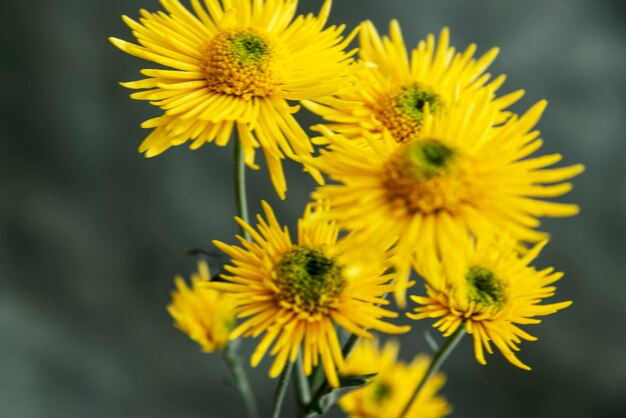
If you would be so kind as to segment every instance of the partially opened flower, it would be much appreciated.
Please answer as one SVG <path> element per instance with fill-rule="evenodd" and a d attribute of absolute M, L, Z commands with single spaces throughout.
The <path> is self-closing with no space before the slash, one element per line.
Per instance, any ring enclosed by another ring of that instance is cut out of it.
<path fill-rule="evenodd" d="M 365 256 L 343 239 L 338 239 L 338 229 L 334 223 L 318 220 L 318 210 L 309 205 L 298 225 L 298 240 L 293 243 L 286 227 L 281 227 L 268 204 L 263 202 L 265 217 L 258 216 L 256 230 L 241 220 L 236 220 L 253 237 L 251 243 L 240 237 L 241 246 L 228 245 L 215 240 L 215 245 L 232 257 L 232 265 L 224 267 L 230 274 L 223 276 L 225 283 L 213 283 L 212 287 L 234 295 L 236 317 L 245 319 L 232 331 L 231 338 L 262 336 L 251 359 L 252 366 L 257 366 L 271 346 L 270 354 L 276 356 L 269 375 L 276 378 L 288 362 L 294 362 L 298 353 L 302 352 L 304 373 L 309 375 L 320 360 L 328 380 L 333 387 L 338 387 L 337 369 L 343 365 L 343 358 L 336 327 L 364 337 L 371 337 L 370 329 L 388 333 L 400 333 L 408 331 L 408 327 L 395 326 L 382 320 L 397 317 L 396 313 L 381 307 L 390 303 L 383 296 L 393 289 L 390 275 L 386 275 L 385 257 L 372 251 Z"/>
<path fill-rule="evenodd" d="M 192 279 L 191 288 L 187 287 L 183 278 L 179 276 L 175 279 L 177 289 L 172 294 L 172 302 L 168 307 L 168 311 L 175 321 L 176 326 L 193 340 L 199 344 L 204 352 L 212 352 L 222 349 L 228 344 L 229 334 L 235 323 L 233 310 L 234 306 L 232 297 L 219 291 L 207 288 L 206 284 L 210 279 L 208 264 L 201 260 L 198 264 L 198 273 L 192 273 Z"/>
<path fill-rule="evenodd" d="M 233 130 L 237 131 L 247 165 L 256 169 L 255 148 L 262 148 L 276 192 L 283 198 L 286 188 L 281 161 L 285 156 L 295 159 L 309 155 L 313 150 L 307 135 L 292 116 L 299 108 L 290 106 L 287 101 L 314 100 L 333 94 L 350 84 L 346 75 L 351 53 L 343 52 L 352 37 L 342 38 L 343 26 L 324 28 L 332 2 L 327 0 L 317 17 L 311 14 L 295 18 L 298 0 L 205 0 L 203 8 L 199 0 L 191 0 L 193 14 L 177 0 L 160 0 L 167 12 L 150 13 L 142 9 L 139 22 L 124 16 L 124 20 L 137 38 L 139 46 L 113 37 L 111 42 L 125 52 L 158 64 L 169 69 L 145 69 L 141 72 L 147 79 L 122 84 L 130 89 L 146 89 L 131 95 L 135 99 L 146 100 L 164 110 L 164 114 L 143 123 L 143 128 L 155 128 L 138 149 L 149 157 L 159 154 L 171 147 L 192 141 L 190 147 L 196 149 L 209 141 L 223 147 L 227 144 Z"/>
<path fill-rule="evenodd" d="M 451 408 L 444 398 L 436 394 L 445 383 L 445 376 L 440 373 L 433 375 L 423 387 L 415 400 L 411 400 L 415 390 L 427 371 L 430 362 L 427 356 L 416 356 L 412 362 L 408 364 L 397 359 L 399 345 L 395 342 L 388 342 L 381 350 L 375 339 L 361 341 L 346 361 L 342 374 L 347 375 L 359 375 L 373 373 L 377 373 L 365 386 L 349 392 L 340 398 L 339 404 L 343 411 L 347 413 L 349 418 L 439 418 L 447 415 L 451 412 Z M 405 415 L 401 417 L 402 411 L 410 400 L 411 404 Z"/>
<path fill-rule="evenodd" d="M 380 139 L 385 131 L 397 142 L 405 142 L 418 137 L 426 111 L 440 115 L 462 102 L 471 101 L 474 93 L 487 86 L 494 92 L 503 82 L 506 77 L 500 76 L 492 80 L 486 70 L 498 53 L 498 48 L 493 48 L 480 58 L 473 57 L 477 45 L 472 44 L 463 52 L 456 52 L 454 48 L 449 46 L 449 33 L 447 28 L 442 30 L 436 43 L 434 35 L 430 34 L 425 41 L 420 41 L 416 48 L 407 52 L 398 21 L 393 20 L 390 26 L 390 36 L 381 37 L 371 21 L 362 23 L 360 34 L 359 64 L 352 67 L 358 81 L 355 88 L 344 90 L 333 100 L 327 100 L 325 104 L 315 103 L 304 103 L 312 110 L 330 122 L 327 126 L 332 130 L 352 139 L 359 139 L 365 135 Z M 493 97 L 492 107 L 502 110 L 519 99 L 524 92 L 519 91 L 497 99 Z M 499 121 L 503 121 L 510 113 L 502 111 L 497 114 Z"/>
<path fill-rule="evenodd" d="M 426 281 L 427 296 L 411 296 L 412 300 L 419 304 L 414 314 L 406 314 L 413 319 L 440 318 L 433 324 L 447 337 L 463 326 L 473 336 L 475 356 L 479 363 L 486 364 L 484 352 L 493 353 L 492 343 L 511 364 L 529 371 L 529 366 L 521 362 L 516 355 L 522 340 L 533 341 L 537 339 L 521 329 L 520 325 L 540 324 L 539 316 L 550 315 L 571 305 L 569 301 L 542 305 L 543 300 L 554 295 L 557 288 L 551 285 L 564 275 L 551 268 L 537 270 L 529 264 L 539 253 L 545 242 L 537 245 L 522 256 L 515 251 L 516 243 L 507 238 L 490 241 L 474 241 L 468 238 L 458 242 L 457 259 L 449 258 L 445 264 L 433 259 L 419 263 L 418 271 Z"/>
<path fill-rule="evenodd" d="M 342 228 L 354 232 L 365 247 L 397 240 L 392 250 L 399 286 L 396 293 L 399 303 L 403 303 L 405 285 L 409 275 L 411 260 L 420 256 L 452 254 L 458 241 L 470 234 L 476 236 L 493 235 L 505 228 L 510 230 L 515 239 L 536 243 L 546 238 L 546 234 L 536 230 L 541 216 L 570 216 L 579 212 L 576 205 L 544 201 L 546 197 L 560 196 L 571 190 L 571 184 L 562 182 L 582 172 L 582 164 L 560 168 L 548 168 L 562 158 L 559 154 L 527 158 L 542 145 L 538 131 L 532 131 L 546 104 L 540 101 L 521 117 L 512 116 L 505 124 L 494 127 L 499 111 L 488 105 L 491 95 L 486 88 L 469 107 L 452 107 L 443 118 L 430 116 L 425 118 L 418 136 L 407 143 L 399 143 L 387 133 L 380 139 L 369 139 L 367 147 L 355 147 L 352 140 L 333 133 L 324 127 L 320 128 L 331 145 L 311 163 L 339 183 L 320 187 L 313 196 L 329 200 L 331 214 Z"/>

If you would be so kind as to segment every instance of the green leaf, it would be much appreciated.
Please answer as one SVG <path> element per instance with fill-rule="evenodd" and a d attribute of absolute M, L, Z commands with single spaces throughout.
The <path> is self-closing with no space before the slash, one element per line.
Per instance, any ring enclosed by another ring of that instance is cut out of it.
<path fill-rule="evenodd" d="M 341 376 L 339 379 L 340 388 L 355 387 L 361 386 L 367 383 L 369 380 L 377 375 L 377 373 L 370 374 L 357 376 Z"/>

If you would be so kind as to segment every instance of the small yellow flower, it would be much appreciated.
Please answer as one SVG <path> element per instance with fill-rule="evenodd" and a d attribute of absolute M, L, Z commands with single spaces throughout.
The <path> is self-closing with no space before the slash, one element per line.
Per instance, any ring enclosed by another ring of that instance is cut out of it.
<path fill-rule="evenodd" d="M 397 21 L 393 20 L 390 25 L 390 36 L 381 37 L 371 21 L 361 24 L 360 37 L 359 63 L 352 67 L 357 81 L 355 88 L 343 90 L 334 100 L 326 100 L 324 104 L 304 102 L 306 106 L 329 122 L 330 129 L 351 139 L 359 139 L 365 135 L 380 139 L 387 132 L 396 142 L 407 142 L 418 136 L 426 113 L 442 115 L 454 106 L 471 101 L 474 93 L 486 86 L 493 92 L 504 82 L 504 75 L 492 80 L 485 71 L 498 54 L 498 48 L 493 48 L 480 58 L 472 58 L 477 47 L 473 43 L 463 52 L 456 52 L 454 48 L 449 46 L 449 32 L 447 28 L 442 30 L 437 41 L 432 33 L 408 53 Z M 501 111 L 524 95 L 522 90 L 496 99 L 492 96 L 492 106 L 498 110 L 497 122 L 504 121 L 510 112 Z"/>
<path fill-rule="evenodd" d="M 238 318 L 246 318 L 233 331 L 230 338 L 262 336 L 251 359 L 251 365 L 256 367 L 273 344 L 270 354 L 276 356 L 269 373 L 271 377 L 279 376 L 287 361 L 293 362 L 301 349 L 304 374 L 309 375 L 320 360 L 329 383 L 334 387 L 338 386 L 337 369 L 341 367 L 344 361 L 337 333 L 337 326 L 362 337 L 371 337 L 370 329 L 391 333 L 403 333 L 410 329 L 386 323 L 382 319 L 398 317 L 397 313 L 380 307 L 390 303 L 383 296 L 392 289 L 391 276 L 385 274 L 386 267 L 384 258 L 372 251 L 366 258 L 346 240 L 338 238 L 338 228 L 334 223 L 320 220 L 319 212 L 325 208 L 308 206 L 298 225 L 298 243 L 292 242 L 288 229 L 281 227 L 269 205 L 263 201 L 265 217 L 258 216 L 256 230 L 240 219 L 236 220 L 252 237 L 252 243 L 238 236 L 242 245 L 236 246 L 214 241 L 215 245 L 232 258 L 232 264 L 224 267 L 230 274 L 222 276 L 226 283 L 212 283 L 213 288 L 232 294 L 236 304 L 235 313 Z"/>
<path fill-rule="evenodd" d="M 310 162 L 337 183 L 318 188 L 312 197 L 329 201 L 331 214 L 343 229 L 353 232 L 366 248 L 379 243 L 386 245 L 396 242 L 391 251 L 399 285 L 396 296 L 399 303 L 404 303 L 404 289 L 409 276 L 412 260 L 435 254 L 445 256 L 454 252 L 458 241 L 470 234 L 478 236 L 499 234 L 503 229 L 510 229 L 515 239 L 535 243 L 546 239 L 546 234 L 536 230 L 542 216 L 562 217 L 575 215 L 578 211 L 577 205 L 552 202 L 543 199 L 563 195 L 571 189 L 571 184 L 564 181 L 584 171 L 582 165 L 557 168 L 549 167 L 562 159 L 560 154 L 526 158 L 541 147 L 542 141 L 533 129 L 547 104 L 542 100 L 521 117 L 513 116 L 502 125 L 494 126 L 499 111 L 488 105 L 491 99 L 490 89 L 482 89 L 471 106 L 450 108 L 444 117 L 425 116 L 419 136 L 406 143 L 399 143 L 386 132 L 381 139 L 366 139 L 368 146 L 355 147 L 354 141 L 332 132 L 323 125 L 319 128 L 331 145 Z"/>
<path fill-rule="evenodd" d="M 556 289 L 552 284 L 564 275 L 551 268 L 537 270 L 529 264 L 539 253 L 545 242 L 539 244 L 522 255 L 517 255 L 515 242 L 507 238 L 490 241 L 480 241 L 476 244 L 469 238 L 457 242 L 457 258 L 450 257 L 444 265 L 434 258 L 419 263 L 418 271 L 426 281 L 427 296 L 411 296 L 412 300 L 419 304 L 414 314 L 407 314 L 411 319 L 440 318 L 433 326 L 439 329 L 445 336 L 449 336 L 462 326 L 473 336 L 475 356 L 479 363 L 486 364 L 484 350 L 492 354 L 492 342 L 511 364 L 529 371 L 530 367 L 520 361 L 515 354 L 522 340 L 533 341 L 537 339 L 521 329 L 519 325 L 537 324 L 541 322 L 537 317 L 552 314 L 571 305 L 571 301 L 541 305 L 542 300 L 554 296 Z"/>
<path fill-rule="evenodd" d="M 361 341 L 347 360 L 341 372 L 345 375 L 360 375 L 378 373 L 363 387 L 352 391 L 341 397 L 339 401 L 340 407 L 347 413 L 349 418 L 398 418 L 425 374 L 430 361 L 428 357 L 419 355 L 409 364 L 396 360 L 399 348 L 397 342 L 388 342 L 381 351 L 375 339 Z M 451 411 L 451 407 L 443 397 L 436 395 L 445 382 L 445 376 L 441 373 L 437 373 L 428 381 L 412 404 L 403 418 L 438 418 L 448 415 Z"/>
<path fill-rule="evenodd" d="M 167 12 L 152 13 L 142 10 L 139 22 L 124 16 L 123 20 L 131 28 L 139 43 L 134 44 L 115 38 L 109 38 L 120 50 L 170 69 L 145 69 L 140 72 L 149 78 L 121 84 L 128 88 L 145 90 L 131 95 L 133 99 L 146 100 L 163 110 L 164 114 L 143 123 L 142 128 L 154 128 L 138 149 L 149 158 L 191 140 L 190 149 L 196 149 L 209 141 L 223 147 L 228 143 L 233 129 L 237 131 L 247 166 L 258 169 L 254 161 L 256 148 L 262 148 L 276 192 L 284 199 L 286 188 L 281 161 L 285 156 L 298 160 L 312 153 L 313 148 L 307 135 L 292 115 L 299 109 L 289 105 L 287 101 L 315 100 L 328 96 L 351 84 L 347 76 L 352 53 L 343 51 L 354 35 L 342 38 L 344 26 L 324 28 L 332 1 L 326 0 L 317 17 L 311 14 L 295 18 L 298 0 L 206 0 L 203 7 L 199 0 L 190 0 L 194 14 L 177 0 L 160 0 Z M 309 170 L 320 181 L 319 173 Z"/>
<path fill-rule="evenodd" d="M 199 261 L 198 266 L 198 273 L 192 273 L 192 287 L 188 288 L 183 278 L 179 276 L 175 279 L 177 289 L 172 294 L 172 302 L 168 307 L 168 311 L 175 321 L 176 326 L 193 340 L 199 344 L 204 352 L 211 352 L 219 350 L 225 347 L 229 340 L 229 334 L 235 322 L 233 310 L 234 306 L 232 298 L 228 295 L 207 287 L 210 277 L 208 265 L 205 261 Z"/>

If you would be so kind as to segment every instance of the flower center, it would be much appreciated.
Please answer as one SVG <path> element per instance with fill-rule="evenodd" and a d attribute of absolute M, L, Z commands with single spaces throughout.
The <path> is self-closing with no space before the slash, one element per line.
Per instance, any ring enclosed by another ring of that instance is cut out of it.
<path fill-rule="evenodd" d="M 377 117 L 381 122 L 390 132 L 393 138 L 398 142 L 406 142 L 415 138 L 419 133 L 424 115 L 425 108 L 427 104 L 431 113 L 436 113 L 443 107 L 444 103 L 440 96 L 435 93 L 431 90 L 416 83 L 402 87 L 385 98 L 382 102 L 377 111 Z"/>
<path fill-rule="evenodd" d="M 247 99 L 253 96 L 263 97 L 273 93 L 278 76 L 276 69 L 276 60 L 278 55 L 276 46 L 267 35 L 251 28 L 234 29 L 223 32 L 216 36 L 203 49 L 202 69 L 208 82 L 208 88 L 216 92 L 230 95 L 241 96 Z"/>
<path fill-rule="evenodd" d="M 383 177 L 383 187 L 385 188 L 388 201 L 393 205 L 401 205 L 412 214 L 418 213 L 429 214 L 442 210 L 453 212 L 461 204 L 471 200 L 472 189 L 468 176 L 467 163 L 458 151 L 435 139 L 424 139 L 409 142 L 400 146 L 389 159 L 385 166 Z"/>
<path fill-rule="evenodd" d="M 380 381 L 376 381 L 372 383 L 372 399 L 375 404 L 381 404 L 392 395 L 392 389 L 390 385 L 385 382 Z"/>
<path fill-rule="evenodd" d="M 506 300 L 505 295 L 505 286 L 495 275 L 491 270 L 478 266 L 471 266 L 466 276 L 469 298 L 476 303 L 483 306 L 501 308 Z"/>
<path fill-rule="evenodd" d="M 297 311 L 305 311 L 311 314 L 325 310 L 332 304 L 345 287 L 345 282 L 343 278 L 341 268 L 334 258 L 326 256 L 320 247 L 308 246 L 302 246 L 293 248 L 281 257 L 274 270 L 276 283 L 279 289 L 279 299 Z"/>

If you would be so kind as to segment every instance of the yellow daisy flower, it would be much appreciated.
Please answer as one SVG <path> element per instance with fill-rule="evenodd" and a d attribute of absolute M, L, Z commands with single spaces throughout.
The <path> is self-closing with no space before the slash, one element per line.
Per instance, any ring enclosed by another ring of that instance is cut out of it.
<path fill-rule="evenodd" d="M 166 308 L 175 321 L 176 326 L 193 340 L 199 344 L 204 352 L 212 352 L 222 349 L 228 344 L 229 334 L 233 327 L 235 322 L 233 310 L 234 306 L 232 297 L 219 291 L 207 288 L 205 283 L 209 283 L 210 277 L 208 265 L 205 261 L 199 261 L 198 266 L 198 273 L 192 273 L 192 287 L 188 288 L 183 278 L 179 276 L 175 279 L 177 289 L 172 294 L 172 303 Z"/>
<path fill-rule="evenodd" d="M 270 370 L 270 377 L 278 377 L 287 362 L 295 361 L 298 351 L 302 350 L 304 372 L 308 376 L 320 360 L 329 382 L 334 388 L 338 386 L 337 369 L 344 364 L 336 326 L 340 326 L 349 332 L 365 337 L 371 337 L 370 329 L 391 333 L 403 333 L 410 329 L 383 322 L 383 318 L 395 318 L 398 314 L 378 306 L 390 303 L 383 296 L 394 287 L 390 284 L 391 276 L 385 274 L 385 259 L 370 253 L 366 259 L 344 239 L 338 240 L 338 229 L 334 223 L 319 220 L 319 210 L 309 206 L 298 224 L 298 243 L 292 243 L 287 227 L 282 229 L 268 203 L 263 202 L 265 219 L 259 215 L 257 230 L 237 217 L 237 221 L 252 237 L 253 241 L 249 242 L 238 236 L 241 246 L 228 245 L 217 240 L 213 243 L 232 258 L 232 265 L 224 268 L 231 274 L 223 276 L 227 283 L 213 283 L 212 287 L 232 294 L 236 303 L 235 313 L 238 318 L 247 318 L 231 333 L 231 338 L 263 335 L 251 359 L 252 366 L 257 366 L 273 343 L 271 354 L 277 356 Z"/>
<path fill-rule="evenodd" d="M 376 341 L 374 339 L 361 341 L 346 361 L 342 373 L 346 375 L 378 374 L 363 387 L 352 391 L 341 397 L 339 401 L 340 407 L 347 413 L 349 418 L 399 418 L 403 410 L 413 395 L 416 388 L 426 373 L 430 361 L 428 357 L 419 355 L 409 364 L 396 360 L 399 349 L 397 342 L 388 342 L 381 351 Z M 421 390 L 417 398 L 413 400 L 407 412 L 402 418 L 438 418 L 448 415 L 451 411 L 451 407 L 443 397 L 436 395 L 445 382 L 445 376 L 440 373 L 433 375 Z"/>
<path fill-rule="evenodd" d="M 368 147 L 354 147 L 354 142 L 323 127 L 318 127 L 331 144 L 311 163 L 339 183 L 320 187 L 312 196 L 329 200 L 332 214 L 343 228 L 354 232 L 365 245 L 396 242 L 391 251 L 400 286 L 396 293 L 399 304 L 404 302 L 404 288 L 410 272 L 411 259 L 424 255 L 453 253 L 457 242 L 469 233 L 478 236 L 498 233 L 504 228 L 510 229 L 517 240 L 536 242 L 546 239 L 546 234 L 535 230 L 542 216 L 562 217 L 577 214 L 577 205 L 549 202 L 541 198 L 559 196 L 571 190 L 571 184 L 562 182 L 583 171 L 582 164 L 561 168 L 547 168 L 562 159 L 560 154 L 526 158 L 542 145 L 538 131 L 531 131 L 543 112 L 547 102 L 539 102 L 521 117 L 513 116 L 502 126 L 493 127 L 498 111 L 488 105 L 492 94 L 486 89 L 476 96 L 474 104 L 465 108 L 451 108 L 443 119 L 426 115 L 419 137 L 406 143 L 398 143 L 387 133 L 379 140 L 368 139 Z"/>
<path fill-rule="evenodd" d="M 492 342 L 511 364 L 529 371 L 530 367 L 520 361 L 515 354 L 522 340 L 533 341 L 537 339 L 523 330 L 518 325 L 538 324 L 542 321 L 535 317 L 552 314 L 571 305 L 571 301 L 540 305 L 543 299 L 553 296 L 556 289 L 552 284 L 564 276 L 550 267 L 539 271 L 528 265 L 535 259 L 546 242 L 538 244 L 522 256 L 515 252 L 516 242 L 508 238 L 475 243 L 469 238 L 458 242 L 457 259 L 450 258 L 444 265 L 434 258 L 419 264 L 418 271 L 426 281 L 427 297 L 410 296 L 412 300 L 419 304 L 414 314 L 407 314 L 411 319 L 440 318 L 433 326 L 448 336 L 462 326 L 473 336 L 475 356 L 479 363 L 486 364 L 484 349 L 493 354 Z"/>
<path fill-rule="evenodd" d="M 449 31 L 445 27 L 441 32 L 437 43 L 434 35 L 430 35 L 408 54 L 398 22 L 393 20 L 390 25 L 390 36 L 381 37 L 370 20 L 363 23 L 360 32 L 360 64 L 353 67 L 358 83 L 356 88 L 344 90 L 334 100 L 326 100 L 325 104 L 305 102 L 305 105 L 331 123 L 327 127 L 353 140 L 367 134 L 380 139 L 385 131 L 398 142 L 406 142 L 418 136 L 427 107 L 431 113 L 442 114 L 461 101 L 471 99 L 472 94 L 487 85 L 493 92 L 504 82 L 505 77 L 501 76 L 491 81 L 485 71 L 498 54 L 498 49 L 494 48 L 478 59 L 472 58 L 477 46 L 473 44 L 461 53 L 449 46 Z M 519 99 L 523 94 L 523 90 L 495 99 L 492 105 L 497 109 L 502 110 Z M 510 113 L 502 111 L 498 116 L 498 121 L 503 121 Z"/>
<path fill-rule="evenodd" d="M 314 100 L 333 94 L 350 84 L 346 75 L 351 53 L 343 51 L 354 35 L 342 38 L 344 26 L 324 28 L 332 1 L 326 1 L 317 17 L 311 14 L 294 18 L 298 0 L 205 0 L 203 8 L 199 0 L 191 0 L 193 14 L 177 0 L 159 0 L 167 12 L 150 13 L 142 9 L 139 22 L 124 16 L 123 20 L 132 30 L 140 45 L 113 38 L 109 38 L 115 46 L 132 55 L 155 63 L 170 69 L 145 69 L 140 72 L 149 78 L 121 85 L 133 89 L 146 89 L 131 95 L 133 99 L 146 100 L 164 110 L 164 114 L 143 123 L 142 128 L 154 128 L 138 149 L 149 158 L 191 140 L 190 149 L 196 149 L 208 141 L 222 147 L 227 144 L 233 130 L 237 130 L 247 166 L 258 169 L 254 161 L 256 148 L 262 148 L 276 192 L 283 198 L 286 188 L 281 162 L 285 156 L 298 160 L 314 151 L 309 139 L 292 115 L 299 107 L 291 107 L 287 101 Z"/>

